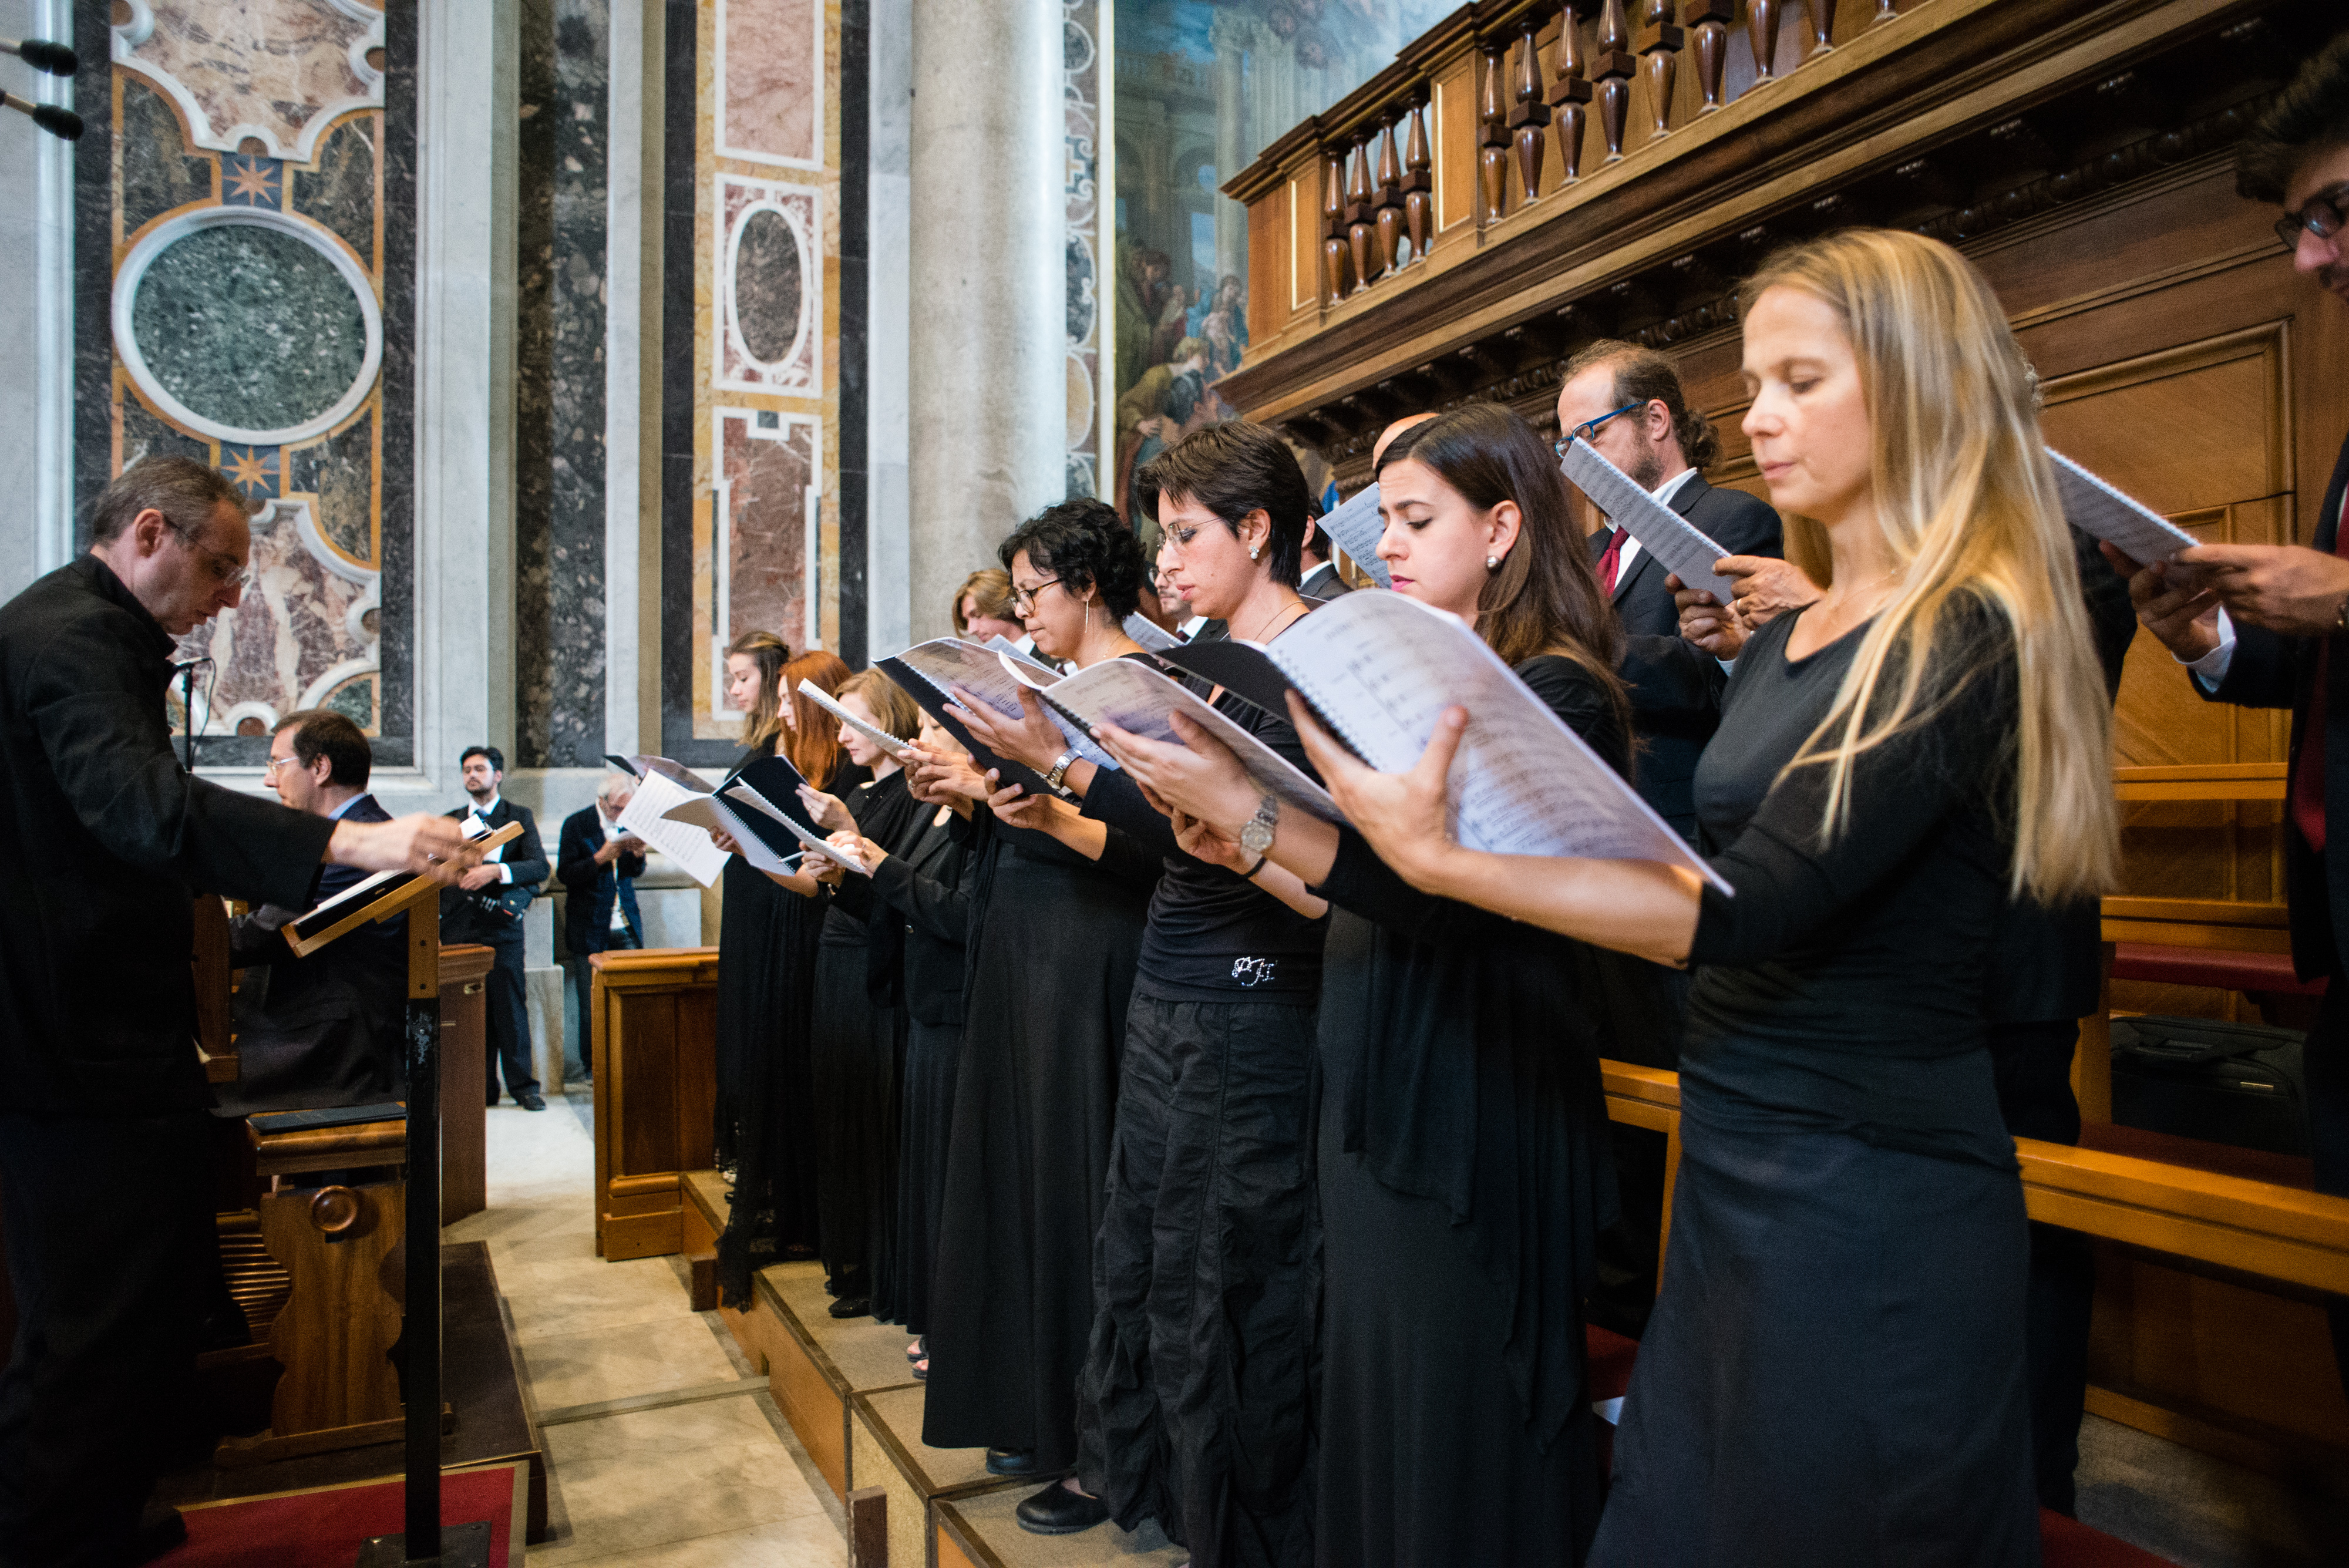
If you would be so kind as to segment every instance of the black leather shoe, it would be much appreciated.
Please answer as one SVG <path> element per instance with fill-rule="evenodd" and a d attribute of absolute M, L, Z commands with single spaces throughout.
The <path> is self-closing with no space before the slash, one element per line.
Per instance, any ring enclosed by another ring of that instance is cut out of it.
<path fill-rule="evenodd" d="M 546 1102 L 543 1096 L 535 1093 L 528 1093 L 519 1097 L 519 1104 L 525 1111 L 542 1112 L 547 1109 Z"/>
<path fill-rule="evenodd" d="M 487 1099 L 487 1107 L 494 1108 L 501 1103 L 501 1096 L 495 1093 L 491 1093 Z"/>
<path fill-rule="evenodd" d="M 870 1315 L 871 1304 L 869 1296 L 842 1297 L 830 1304 L 829 1314 L 835 1319 L 850 1319 Z"/>
<path fill-rule="evenodd" d="M 987 1452 L 986 1468 L 989 1473 L 1001 1476 L 1019 1477 L 1040 1473 L 1033 1450 L 1010 1450 L 990 1448 Z"/>
<path fill-rule="evenodd" d="M 1057 1482 L 1020 1502 L 1015 1511 L 1019 1528 L 1031 1533 L 1056 1535 L 1073 1533 L 1092 1528 L 1108 1520 L 1108 1511 L 1102 1500 L 1082 1494 Z"/>

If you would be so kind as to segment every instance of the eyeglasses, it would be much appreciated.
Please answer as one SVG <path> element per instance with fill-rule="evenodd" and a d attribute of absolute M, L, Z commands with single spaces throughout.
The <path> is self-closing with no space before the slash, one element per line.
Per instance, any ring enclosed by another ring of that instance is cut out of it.
<path fill-rule="evenodd" d="M 1627 405 L 1607 414 L 1576 426 L 1560 440 L 1552 443 L 1554 453 L 1562 459 L 1566 456 L 1574 440 L 1592 441 L 1599 429 L 1614 419 L 1644 407 L 1645 400 Z"/>
<path fill-rule="evenodd" d="M 2344 182 L 2313 197 L 2298 213 L 2285 214 L 2274 223 L 2274 231 L 2287 250 L 2297 250 L 2303 231 L 2323 239 L 2333 239 L 2349 222 L 2343 213 L 2342 201 L 2344 194 L 2349 194 L 2349 182 Z"/>
<path fill-rule="evenodd" d="M 1046 588 L 1060 584 L 1060 579 L 1055 578 L 1036 584 L 1029 587 L 1015 588 L 1013 598 L 1013 607 L 1016 612 L 1024 615 L 1033 608 L 1035 597 Z"/>
<path fill-rule="evenodd" d="M 295 764 L 299 759 L 292 756 L 281 757 L 273 756 L 266 761 L 264 769 L 264 775 L 274 774 L 280 767 Z"/>
<path fill-rule="evenodd" d="M 165 518 L 166 526 L 181 540 L 190 551 L 199 556 L 207 571 L 222 587 L 233 587 L 240 593 L 254 585 L 255 574 L 233 555 L 210 549 L 200 543 L 193 534 L 178 523 Z"/>

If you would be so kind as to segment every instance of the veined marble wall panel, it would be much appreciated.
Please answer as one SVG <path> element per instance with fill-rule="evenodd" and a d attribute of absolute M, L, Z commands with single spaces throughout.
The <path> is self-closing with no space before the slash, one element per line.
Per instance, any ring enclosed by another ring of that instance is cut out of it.
<path fill-rule="evenodd" d="M 722 647 L 735 633 L 758 628 L 777 632 L 793 649 L 836 646 L 840 634 L 840 211 L 841 0 L 692 0 L 691 96 L 681 94 L 681 0 L 671 12 L 669 138 L 691 146 L 691 170 L 673 155 L 667 173 L 673 225 L 665 246 L 667 292 L 691 286 L 691 358 L 671 337 L 663 398 L 687 400 L 692 421 L 664 413 L 663 748 L 678 760 L 719 764 L 733 759 L 740 720 L 721 706 Z M 782 472 L 803 441 L 806 478 Z M 732 493 L 738 483 L 756 496 L 747 512 Z M 797 484 L 799 512 L 779 497 Z M 690 203 L 689 246 L 678 210 Z"/>
<path fill-rule="evenodd" d="M 402 766 L 412 761 L 410 592 L 384 574 L 406 566 L 412 503 L 413 99 L 386 93 L 389 47 L 413 50 L 411 29 L 388 46 L 385 15 L 369 0 L 129 0 L 105 25 L 113 61 L 104 136 L 86 139 L 76 177 L 87 201 L 102 197 L 110 244 L 77 254 L 80 352 L 88 369 L 76 392 L 84 435 L 105 431 L 103 471 L 84 467 L 84 493 L 150 452 L 185 453 L 222 469 L 254 504 L 254 582 L 239 608 L 184 639 L 180 656 L 215 660 L 208 691 L 200 681 L 197 713 L 213 765 L 259 765 L 275 717 L 324 701 L 352 714 L 375 736 L 378 762 Z"/>
<path fill-rule="evenodd" d="M 1100 91 L 1099 0 L 1063 0 L 1066 139 L 1066 196 L 1068 298 L 1067 450 L 1068 493 L 1073 497 L 1098 494 L 1097 467 L 1100 304 L 1097 289 Z"/>

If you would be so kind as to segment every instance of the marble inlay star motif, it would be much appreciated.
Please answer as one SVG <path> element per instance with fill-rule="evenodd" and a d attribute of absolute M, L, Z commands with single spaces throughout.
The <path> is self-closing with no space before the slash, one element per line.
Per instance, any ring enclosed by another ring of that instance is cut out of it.
<path fill-rule="evenodd" d="M 251 498 L 266 497 L 275 493 L 279 452 L 274 448 L 223 447 L 222 452 L 222 470 L 235 485 Z"/>
<path fill-rule="evenodd" d="M 189 123 L 192 146 L 233 153 L 246 136 L 257 138 L 272 157 L 306 164 L 314 158 L 318 137 L 336 118 L 355 109 L 384 106 L 384 78 L 367 55 L 386 46 L 383 12 L 358 0 L 243 0 L 233 6 L 191 0 L 136 0 L 113 29 L 113 60 L 144 77 L 178 102 Z"/>
<path fill-rule="evenodd" d="M 246 205 L 273 206 L 278 205 L 278 185 L 279 167 L 274 161 L 253 157 L 241 157 L 230 160 L 226 171 L 229 184 L 223 197 L 226 202 L 243 202 Z"/>

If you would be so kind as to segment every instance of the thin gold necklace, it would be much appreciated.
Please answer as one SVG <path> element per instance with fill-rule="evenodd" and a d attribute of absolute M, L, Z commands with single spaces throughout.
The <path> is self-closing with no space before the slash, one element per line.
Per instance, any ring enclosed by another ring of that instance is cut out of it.
<path fill-rule="evenodd" d="M 1305 608 L 1304 601 L 1299 597 L 1293 606 L 1284 605 L 1277 608 L 1264 624 L 1268 627 L 1274 618 L 1292 608 L 1301 615 Z M 1264 640 L 1260 639 L 1245 639 L 1242 640 Z"/>

